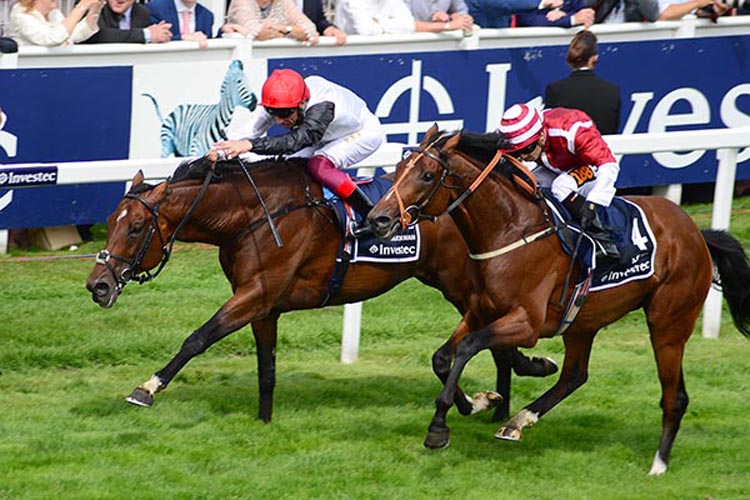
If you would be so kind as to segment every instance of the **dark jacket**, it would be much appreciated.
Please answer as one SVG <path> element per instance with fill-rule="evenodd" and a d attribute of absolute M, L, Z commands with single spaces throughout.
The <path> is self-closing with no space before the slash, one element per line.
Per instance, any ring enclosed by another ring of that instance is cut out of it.
<path fill-rule="evenodd" d="M 516 14 L 517 27 L 540 26 L 550 26 L 563 27 L 567 28 L 572 26 L 572 18 L 575 13 L 587 7 L 585 0 L 564 0 L 561 10 L 565 13 L 565 16 L 553 22 L 548 21 L 546 15 L 553 9 L 538 9 L 534 11 Z"/>
<path fill-rule="evenodd" d="M 333 24 L 325 17 L 324 13 L 322 0 L 304 0 L 303 5 L 303 13 L 314 23 L 319 34 L 323 35 L 324 30 Z"/>
<path fill-rule="evenodd" d="M 180 27 L 177 10 L 175 6 L 174 0 L 153 0 L 146 4 L 151 13 L 151 25 L 163 21 L 171 24 L 172 40 L 181 40 Z M 214 38 L 212 33 L 214 18 L 213 13 L 208 9 L 199 3 L 195 4 L 195 31 L 203 32 L 208 38 Z"/>
<path fill-rule="evenodd" d="M 109 4 L 105 4 L 101 11 L 100 16 L 98 21 L 99 31 L 83 43 L 145 43 L 145 37 L 142 29 L 151 25 L 150 18 L 150 12 L 144 5 L 137 3 L 133 3 L 131 13 L 131 29 L 119 29 L 119 22 L 120 16 L 116 14 L 110 9 Z"/>
<path fill-rule="evenodd" d="M 615 134 L 619 132 L 621 103 L 620 90 L 618 86 L 600 78 L 591 70 L 578 70 L 572 72 L 569 77 L 549 84 L 545 92 L 545 108 L 561 107 L 582 110 L 591 117 L 599 130 L 604 135 Z"/>
<path fill-rule="evenodd" d="M 305 110 L 300 124 L 294 127 L 287 133 L 281 135 L 260 137 L 251 141 L 254 153 L 270 155 L 291 154 L 299 151 L 304 148 L 318 144 L 335 117 L 335 104 L 329 101 L 324 101 L 311 106 Z"/>

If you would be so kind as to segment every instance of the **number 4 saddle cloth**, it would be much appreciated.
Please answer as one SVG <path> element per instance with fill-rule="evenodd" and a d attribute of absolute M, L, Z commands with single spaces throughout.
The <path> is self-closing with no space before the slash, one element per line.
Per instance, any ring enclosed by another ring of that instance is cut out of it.
<path fill-rule="evenodd" d="M 620 252 L 621 257 L 617 260 L 597 258 L 596 241 L 584 233 L 578 252 L 577 258 L 581 267 L 593 270 L 588 292 L 592 292 L 612 288 L 628 282 L 645 279 L 653 275 L 656 249 L 656 242 L 646 216 L 638 205 L 624 198 L 615 197 L 609 207 L 599 207 L 597 214 L 603 226 Z M 549 190 L 543 189 L 544 197 L 553 214 L 563 248 L 568 254 L 572 256 L 576 241 L 581 231 L 580 227 L 573 219 L 567 208 L 554 198 Z"/>

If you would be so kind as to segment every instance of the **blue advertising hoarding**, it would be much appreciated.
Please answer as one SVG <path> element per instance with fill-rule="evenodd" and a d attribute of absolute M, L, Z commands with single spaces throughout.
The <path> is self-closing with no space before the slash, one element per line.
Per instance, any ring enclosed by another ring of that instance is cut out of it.
<path fill-rule="evenodd" d="M 0 164 L 31 163 L 47 163 L 128 158 L 130 137 L 132 67 L 108 67 L 104 68 L 25 69 L 0 71 L 0 107 L 8 119 L 0 133 Z M 54 184 L 56 168 L 42 169 L 26 179 L 20 179 L 9 170 L 0 179 L 0 228 L 40 227 L 64 224 L 82 224 L 105 220 L 123 193 L 124 184 L 95 184 L 17 189 L 25 185 Z"/>
<path fill-rule="evenodd" d="M 289 66 L 305 75 L 319 74 L 352 89 L 365 99 L 385 126 L 389 141 L 415 143 L 433 122 L 438 122 L 442 129 L 465 128 L 476 132 L 496 129 L 502 110 L 517 102 L 542 102 L 546 85 L 570 74 L 564 59 L 568 46 L 552 46 L 465 51 L 349 56 L 326 58 L 277 59 L 269 61 L 269 70 Z M 598 75 L 620 85 L 622 101 L 620 133 L 638 133 L 750 126 L 750 35 L 696 39 L 599 44 Z M 711 182 L 715 178 L 717 163 L 715 150 L 628 156 L 622 159 L 619 187 L 643 186 L 682 183 Z M 744 150 L 739 159 L 741 167 L 747 167 L 750 151 Z M 739 168 L 738 179 L 750 179 L 750 168 Z"/>

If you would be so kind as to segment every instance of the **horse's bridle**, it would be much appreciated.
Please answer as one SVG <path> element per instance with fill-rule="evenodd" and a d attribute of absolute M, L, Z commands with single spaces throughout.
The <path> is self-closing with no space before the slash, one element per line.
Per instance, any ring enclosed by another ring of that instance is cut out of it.
<path fill-rule="evenodd" d="M 449 160 L 443 157 L 441 151 L 437 148 L 437 144 L 446 134 L 442 134 L 423 149 L 419 148 L 414 150 L 417 154 L 415 158 L 410 158 L 405 171 L 393 185 L 391 189 L 396 197 L 399 207 L 402 230 L 423 220 L 434 220 L 440 215 L 436 216 L 422 214 L 422 210 L 430 203 L 440 187 L 448 189 L 460 189 L 460 186 L 452 186 L 445 183 L 446 177 L 451 176 L 461 179 L 463 175 L 452 170 L 449 165 Z M 405 207 L 402 199 L 398 191 L 398 186 L 406 173 L 413 168 L 423 155 L 434 161 L 442 168 L 442 174 L 438 182 L 436 182 L 428 194 L 420 204 Z M 497 164 L 503 155 L 502 151 L 498 150 L 494 157 L 468 188 L 447 207 L 444 213 L 449 213 L 464 201 L 471 193 L 475 191 Z M 441 155 L 436 155 L 429 151 L 434 148 Z M 410 214 L 413 210 L 415 215 Z"/>
<path fill-rule="evenodd" d="M 170 238 L 166 243 L 159 226 L 159 213 L 160 201 L 153 206 L 136 193 L 130 192 L 126 194 L 124 198 L 136 200 L 144 206 L 152 215 L 149 231 L 135 256 L 132 260 L 122 256 L 112 253 L 106 249 L 101 250 L 96 257 L 96 263 L 104 265 L 110 273 L 115 281 L 118 294 L 131 280 L 143 284 L 152 280 L 159 275 L 169 260 L 178 234 L 191 217 L 207 190 L 214 172 L 214 168 L 209 168 L 197 196 Z M 155 234 L 158 235 L 161 248 L 162 256 L 157 270 L 153 273 L 147 270 L 142 271 L 135 275 L 132 271 L 140 265 L 150 246 Z M 110 261 L 111 259 L 127 264 L 118 275 Z M 168 187 L 171 180 L 169 177 L 166 181 Z"/>
<path fill-rule="evenodd" d="M 418 223 L 423 220 L 427 220 L 434 221 L 438 216 L 424 215 L 422 211 L 430 202 L 441 186 L 447 189 L 460 189 L 460 187 L 447 184 L 445 181 L 449 175 L 460 179 L 464 177 L 450 168 L 448 160 L 440 155 L 440 149 L 437 155 L 431 152 L 430 149 L 437 148 L 436 143 L 446 135 L 442 134 L 424 148 L 416 148 L 411 150 L 411 154 L 405 170 L 399 179 L 396 180 L 390 190 L 395 196 L 398 203 L 400 214 L 400 222 L 403 230 Z M 434 185 L 422 202 L 406 207 L 398 190 L 399 185 L 409 170 L 413 169 L 419 159 L 424 156 L 434 161 L 442 168 L 442 173 L 439 180 Z"/>

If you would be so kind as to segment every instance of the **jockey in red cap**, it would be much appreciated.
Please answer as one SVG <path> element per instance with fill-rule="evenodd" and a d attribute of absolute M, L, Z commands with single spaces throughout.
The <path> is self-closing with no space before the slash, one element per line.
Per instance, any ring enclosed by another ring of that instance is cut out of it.
<path fill-rule="evenodd" d="M 311 176 L 330 189 L 342 199 L 346 199 L 355 210 L 366 216 L 373 204 L 342 169 L 361 161 L 376 151 L 384 141 L 384 133 L 378 118 L 368 109 L 366 103 L 352 91 L 318 76 L 303 77 L 292 69 L 274 70 L 263 86 L 261 96 L 261 106 L 253 112 L 251 121 L 240 136 L 244 139 L 217 142 L 212 149 L 223 152 L 230 159 L 250 151 L 263 155 L 289 155 L 309 158 L 307 168 Z M 272 137 L 264 136 L 274 123 L 288 129 L 288 133 Z"/>
<path fill-rule="evenodd" d="M 589 116 L 582 111 L 563 108 L 553 108 L 541 112 L 524 104 L 515 104 L 503 113 L 499 130 L 505 139 L 500 148 L 522 161 L 534 162 L 540 167 L 534 171 L 541 185 L 550 187 L 554 196 L 580 217 L 581 227 L 602 243 L 606 256 L 619 257 L 619 252 L 607 235 L 596 214 L 597 206 L 609 206 L 616 192 L 615 183 L 619 174 L 619 165 L 613 154 Z"/>

